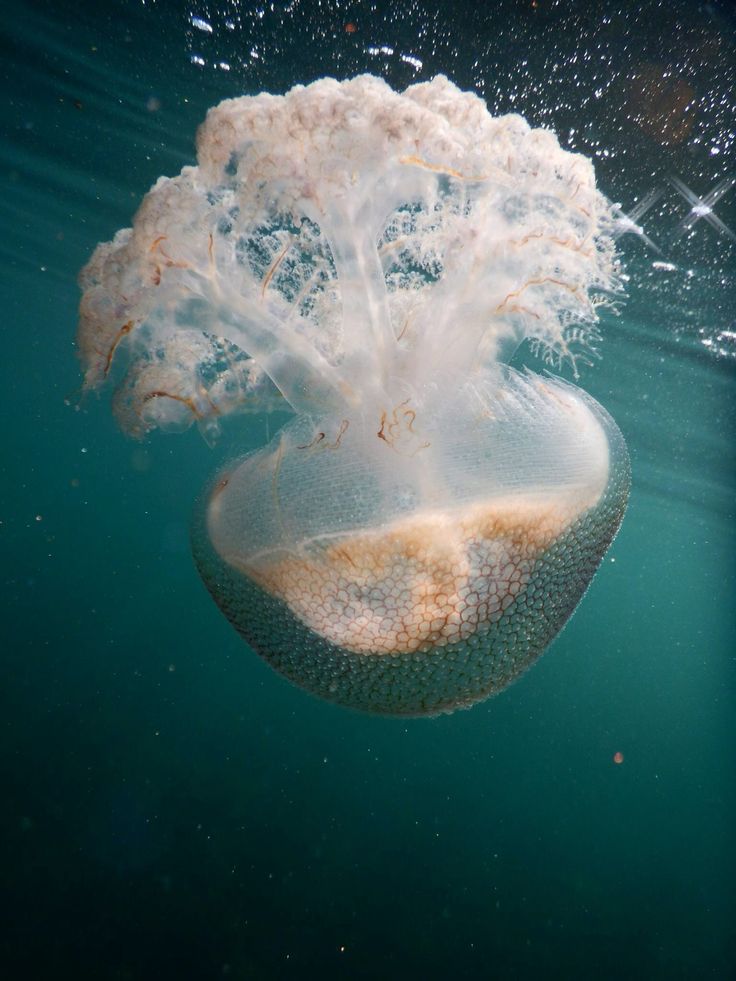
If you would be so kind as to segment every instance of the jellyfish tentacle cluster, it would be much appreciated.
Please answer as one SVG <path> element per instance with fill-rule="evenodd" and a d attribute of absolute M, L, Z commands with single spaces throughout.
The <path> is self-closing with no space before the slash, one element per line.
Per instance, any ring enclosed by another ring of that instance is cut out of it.
<path fill-rule="evenodd" d="M 218 604 L 249 643 L 290 679 L 327 698 L 358 708 L 396 714 L 430 714 L 468 705 L 501 689 L 543 651 L 571 614 L 621 521 L 628 492 L 628 461 L 624 441 L 610 416 L 577 386 L 508 367 L 508 358 L 523 340 L 554 364 L 586 362 L 596 351 L 600 306 L 613 303 L 621 292 L 613 207 L 597 189 L 591 161 L 561 149 L 555 136 L 513 115 L 493 118 L 481 100 L 440 76 L 397 93 L 379 78 L 361 76 L 343 83 L 327 78 L 285 94 L 229 99 L 210 110 L 197 138 L 197 165 L 155 183 L 128 229 L 98 247 L 82 274 L 79 346 L 88 389 L 115 379 L 113 407 L 122 428 L 135 437 L 196 424 L 210 440 L 226 416 L 288 408 L 295 415 L 269 445 L 216 475 L 197 508 L 193 539 L 199 570 Z"/>

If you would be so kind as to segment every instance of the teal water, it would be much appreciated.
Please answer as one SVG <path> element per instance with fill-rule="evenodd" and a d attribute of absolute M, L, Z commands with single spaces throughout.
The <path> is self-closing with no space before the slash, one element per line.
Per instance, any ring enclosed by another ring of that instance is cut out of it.
<path fill-rule="evenodd" d="M 736 975 L 736 868 L 734 534 L 735 322 L 736 244 L 704 217 L 679 234 L 690 205 L 669 179 L 676 177 L 701 197 L 734 173 L 736 28 L 728 4 L 520 4 L 352 4 L 291 1 L 271 4 L 28 3 L 7 7 L 2 25 L 2 174 L 3 439 L 0 528 L 3 580 L 2 813 L 4 855 L 0 971 L 3 977 L 144 978 L 730 978 Z M 361 716 L 313 699 L 276 676 L 239 640 L 207 596 L 191 561 L 187 533 L 195 497 L 223 458 L 264 442 L 278 420 L 237 420 L 214 450 L 195 433 L 133 444 L 116 429 L 105 398 L 80 400 L 74 348 L 78 271 L 96 244 L 124 226 L 152 181 L 193 161 L 193 135 L 207 108 L 221 98 L 366 70 L 380 73 L 397 88 L 440 71 L 485 96 L 493 111 L 515 111 L 559 131 L 563 144 L 594 156 L 602 189 L 628 212 L 653 189 L 663 194 L 640 219 L 660 255 L 633 234 L 620 239 L 629 278 L 629 301 L 619 317 L 606 317 L 600 360 L 583 372 L 580 384 L 611 412 L 627 439 L 634 467 L 631 503 L 620 533 L 574 618 L 538 664 L 508 691 L 470 711 L 430 720 L 401 721 Z M 725 228 L 736 230 L 736 188 L 712 205 Z"/>

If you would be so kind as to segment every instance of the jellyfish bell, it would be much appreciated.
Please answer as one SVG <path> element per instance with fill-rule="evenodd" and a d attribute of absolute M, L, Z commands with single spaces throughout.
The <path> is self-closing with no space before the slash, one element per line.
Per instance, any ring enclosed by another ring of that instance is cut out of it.
<path fill-rule="evenodd" d="M 353 424 L 338 437 L 300 421 L 287 427 L 272 445 L 247 457 L 203 496 L 195 523 L 194 548 L 200 572 L 219 605 L 246 640 L 284 674 L 318 694 L 355 707 L 394 714 L 430 714 L 470 704 L 504 687 L 536 658 L 565 623 L 588 584 L 621 519 L 627 488 L 626 450 L 615 424 L 594 402 L 563 383 L 510 374 L 505 387 L 480 410 L 471 403 L 477 392 L 463 391 L 447 415 L 439 413 L 423 433 L 423 451 L 407 458 L 386 451 L 371 428 Z"/>
<path fill-rule="evenodd" d="M 193 525 L 193 550 L 201 576 L 222 611 L 252 647 L 290 680 L 325 698 L 366 711 L 408 715 L 433 714 L 469 705 L 503 688 L 540 655 L 572 614 L 620 524 L 628 495 L 629 469 L 624 439 L 606 411 L 574 384 L 509 367 L 508 356 L 524 339 L 553 362 L 584 359 L 597 339 L 598 309 L 620 291 L 612 206 L 597 190 L 591 162 L 562 150 L 551 132 L 531 129 L 519 116 L 490 117 L 483 102 L 439 77 L 396 94 L 380 79 L 362 76 L 343 83 L 325 79 L 284 95 L 227 100 L 210 111 L 198 135 L 198 165 L 153 186 L 130 228 L 99 247 L 83 272 L 79 345 L 89 388 L 104 383 L 115 360 L 128 364 L 112 405 L 123 428 L 135 436 L 196 423 L 210 440 L 224 416 L 289 407 L 295 414 L 268 445 L 225 467 L 200 498 Z"/>

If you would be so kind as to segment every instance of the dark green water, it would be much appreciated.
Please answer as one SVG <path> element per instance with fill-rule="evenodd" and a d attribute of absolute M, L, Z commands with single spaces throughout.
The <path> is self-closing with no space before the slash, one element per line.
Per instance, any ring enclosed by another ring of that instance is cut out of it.
<path fill-rule="evenodd" d="M 677 235 L 690 206 L 668 180 L 673 174 L 702 197 L 734 172 L 736 27 L 727 3 L 510 3 L 480 5 L 308 2 L 188 5 L 144 3 L 5 3 L 2 24 L 2 351 L 3 443 L 0 497 L 2 576 L 2 910 L 0 976 L 10 978 L 731 978 L 736 976 L 736 698 L 734 590 L 735 243 L 705 219 Z M 662 256 L 631 234 L 619 240 L 628 267 L 630 300 L 620 318 L 606 318 L 600 361 L 584 372 L 580 383 L 612 413 L 627 439 L 633 463 L 633 496 L 621 531 L 577 614 L 538 665 L 498 698 L 453 716 L 407 722 L 365 717 L 312 699 L 275 675 L 244 646 L 209 599 L 189 557 L 188 528 L 195 496 L 226 455 L 263 443 L 271 420 L 236 422 L 213 451 L 195 433 L 134 445 L 117 431 L 104 398 L 78 402 L 79 374 L 75 360 L 76 276 L 95 244 L 126 224 L 151 181 L 192 161 L 194 132 L 208 107 L 221 98 L 369 69 L 399 87 L 441 71 L 485 96 L 493 112 L 517 111 L 560 132 L 563 144 L 595 156 L 601 188 L 628 211 L 652 189 L 664 193 L 641 220 Z M 736 230 L 736 188 L 712 206 L 725 225 Z"/>

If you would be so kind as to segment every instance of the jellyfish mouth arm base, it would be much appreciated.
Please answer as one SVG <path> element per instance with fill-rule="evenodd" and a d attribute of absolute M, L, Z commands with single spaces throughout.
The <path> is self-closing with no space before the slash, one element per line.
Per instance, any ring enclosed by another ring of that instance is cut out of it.
<path fill-rule="evenodd" d="M 323 415 L 343 411 L 348 400 L 338 372 L 298 331 L 298 324 L 288 327 L 267 310 L 261 302 L 235 292 L 224 276 L 217 274 L 215 278 L 198 276 L 195 288 L 209 303 L 212 333 L 236 345 L 263 368 L 292 408 L 298 413 Z"/>
<path fill-rule="evenodd" d="M 341 388 L 339 375 L 310 344 L 293 332 L 287 343 L 280 344 L 278 334 L 263 327 L 265 316 L 253 303 L 234 296 L 230 301 L 221 303 L 217 325 L 218 333 L 242 349 L 263 368 L 295 412 L 307 415 L 337 414 L 345 409 L 346 395 Z"/>
<path fill-rule="evenodd" d="M 270 312 L 265 301 L 268 287 L 289 246 L 285 246 L 264 280 L 258 300 L 233 291 L 225 274 L 216 269 L 216 258 L 209 276 L 197 278 L 202 295 L 209 298 L 216 319 L 215 332 L 238 346 L 261 365 L 296 412 L 318 416 L 341 413 L 372 401 L 375 406 L 388 398 L 386 371 L 395 361 L 396 339 L 392 330 L 385 283 L 376 247 L 366 229 L 358 229 L 348 216 L 334 209 L 323 221 L 323 235 L 336 265 L 344 321 L 351 327 L 343 333 L 343 355 L 339 365 L 329 363 L 305 337 L 304 324 L 293 303 L 290 314 L 283 318 L 283 311 Z M 361 378 L 360 388 L 351 382 L 355 378 Z"/>
<path fill-rule="evenodd" d="M 368 361 L 372 374 L 378 377 L 379 388 L 385 380 L 381 377 L 386 369 L 395 359 L 396 339 L 391 326 L 391 319 L 388 305 L 386 284 L 371 227 L 360 227 L 346 215 L 341 215 L 334 208 L 324 226 L 324 233 L 336 265 L 344 321 L 350 322 L 350 329 L 343 332 L 343 345 L 348 362 L 357 355 L 364 361 Z"/>

